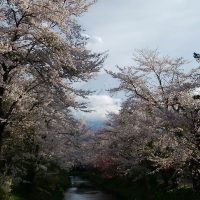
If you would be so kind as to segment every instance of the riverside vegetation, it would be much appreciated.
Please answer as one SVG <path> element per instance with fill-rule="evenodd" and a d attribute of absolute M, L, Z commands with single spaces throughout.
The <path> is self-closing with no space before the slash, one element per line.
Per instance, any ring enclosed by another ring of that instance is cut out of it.
<path fill-rule="evenodd" d="M 9 193 L 4 190 L 0 190 L 0 199 L 11 200 L 28 200 L 26 199 L 33 200 L 44 200 L 48 199 L 55 200 L 61 200 L 64 198 L 64 194 L 66 190 L 70 185 L 69 173 L 62 169 L 54 163 L 53 163 L 49 161 L 45 163 L 49 170 L 44 173 L 44 171 L 38 171 L 36 175 L 34 175 L 32 171 L 32 173 L 30 172 L 34 169 L 29 169 L 30 171 L 29 177 L 26 177 L 27 182 L 23 183 L 18 186 L 14 188 L 13 187 L 12 193 Z M 30 180 L 34 178 L 31 176 L 35 176 L 34 180 Z"/>

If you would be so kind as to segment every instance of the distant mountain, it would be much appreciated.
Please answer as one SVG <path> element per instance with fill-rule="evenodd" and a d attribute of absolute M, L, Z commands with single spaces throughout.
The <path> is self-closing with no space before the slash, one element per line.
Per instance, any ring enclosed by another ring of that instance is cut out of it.
<path fill-rule="evenodd" d="M 94 120 L 95 121 L 89 120 L 91 121 L 87 121 L 86 123 L 89 128 L 95 131 L 99 129 L 104 127 L 105 126 L 104 121 Z"/>

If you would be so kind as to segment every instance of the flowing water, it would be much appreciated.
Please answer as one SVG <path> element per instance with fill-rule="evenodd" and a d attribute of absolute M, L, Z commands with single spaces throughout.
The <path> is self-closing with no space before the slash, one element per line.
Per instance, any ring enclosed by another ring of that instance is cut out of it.
<path fill-rule="evenodd" d="M 66 192 L 64 200 L 117 200 L 111 195 L 106 193 L 99 190 L 91 183 L 87 180 L 85 180 L 81 178 L 76 176 L 72 176 L 71 179 L 71 186 Z"/>

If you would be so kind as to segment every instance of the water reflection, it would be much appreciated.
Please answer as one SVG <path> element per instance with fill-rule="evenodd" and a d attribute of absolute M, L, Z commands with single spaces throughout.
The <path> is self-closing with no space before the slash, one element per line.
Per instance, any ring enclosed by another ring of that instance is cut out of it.
<path fill-rule="evenodd" d="M 65 195 L 65 199 L 63 200 L 116 200 L 112 195 L 108 194 L 107 194 L 96 189 L 90 182 L 79 177 L 71 177 L 71 179 L 72 187 L 68 189 Z"/>

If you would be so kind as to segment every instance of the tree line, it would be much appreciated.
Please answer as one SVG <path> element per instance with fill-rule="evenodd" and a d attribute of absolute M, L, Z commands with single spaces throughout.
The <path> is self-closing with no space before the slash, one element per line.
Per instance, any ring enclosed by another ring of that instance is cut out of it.
<path fill-rule="evenodd" d="M 94 159 L 90 164 L 109 177 L 121 176 L 125 176 L 134 182 L 145 178 L 154 177 L 155 181 L 154 184 L 164 185 L 168 188 L 176 188 L 181 184 L 192 185 L 194 191 L 200 192 L 200 108 L 199 83 L 200 68 L 199 66 L 189 69 L 187 67 L 187 62 L 182 58 L 172 58 L 168 56 L 163 56 L 156 50 L 142 49 L 144 50 L 138 50 L 134 53 L 133 66 L 123 67 L 119 67 L 117 72 L 108 71 L 106 72 L 119 81 L 119 86 L 115 88 L 110 89 L 111 94 L 123 91 L 127 97 L 123 103 L 119 114 L 109 113 L 106 127 L 99 131 L 94 141 L 99 147 L 95 154 L 90 156 Z"/>
<path fill-rule="evenodd" d="M 87 11 L 94 1 L 76 0 L 22 0 L 0 0 L 0 55 L 0 187 L 8 191 L 23 183 L 31 183 L 39 172 L 47 170 L 48 161 L 58 162 L 61 167 L 69 168 L 76 159 L 79 143 L 79 137 L 85 129 L 84 125 L 75 119 L 72 114 L 71 109 L 79 109 L 87 112 L 87 105 L 81 102 L 78 98 L 85 98 L 92 92 L 76 89 L 74 83 L 82 81 L 87 81 L 97 73 L 101 68 L 106 55 L 99 53 L 94 53 L 86 48 L 87 38 L 83 36 L 81 27 L 77 22 L 77 18 Z"/>

